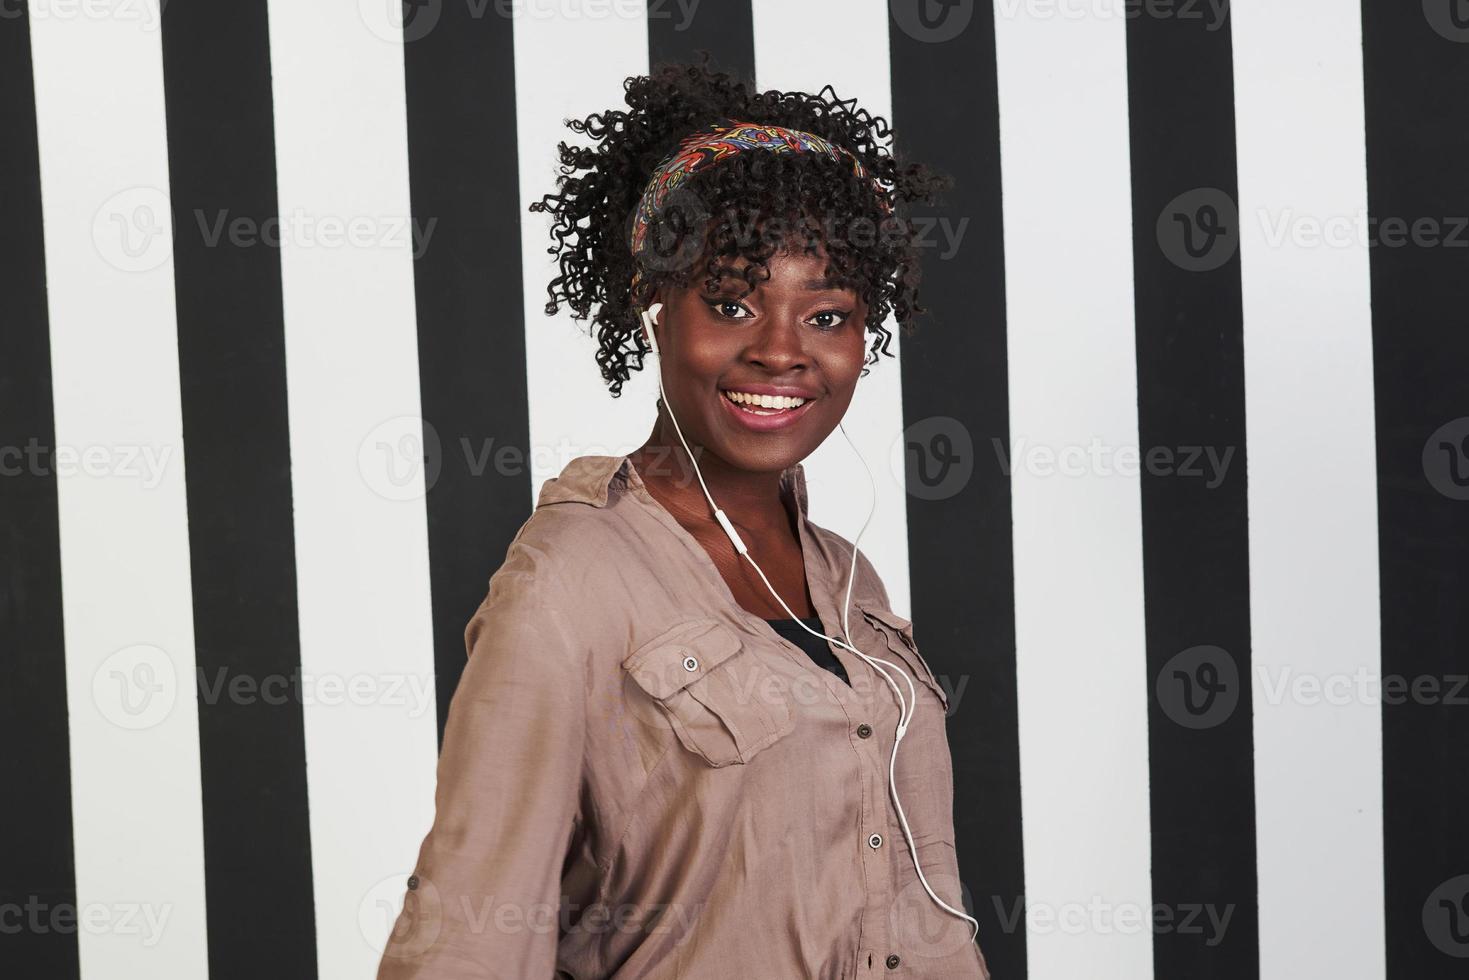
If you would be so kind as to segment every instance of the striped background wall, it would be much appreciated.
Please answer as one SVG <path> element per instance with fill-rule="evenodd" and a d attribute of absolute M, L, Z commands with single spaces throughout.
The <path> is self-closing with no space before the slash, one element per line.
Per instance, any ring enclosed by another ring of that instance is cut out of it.
<path fill-rule="evenodd" d="M 895 122 L 898 150 L 951 172 L 958 186 L 924 216 L 927 320 L 859 389 L 846 425 L 879 478 L 879 510 L 862 541 L 952 697 L 960 864 L 987 958 L 997 978 L 1446 978 L 1469 967 L 1469 321 L 1469 17 L 1459 0 L 1159 0 L 843 0 L 331 0 L 259 2 L 14 0 L 0 10 L 0 588 L 0 821 L 0 975 L 87 980 L 371 976 L 429 820 L 442 717 L 464 661 L 462 630 L 542 483 L 576 454 L 628 452 L 649 432 L 655 383 L 642 375 L 608 398 L 581 323 L 544 314 L 547 228 L 525 205 L 551 189 L 562 120 L 620 104 L 622 79 L 700 49 L 764 87 L 834 90 Z M 837 438 L 808 461 L 814 519 L 851 538 L 868 508 L 833 491 L 862 467 Z"/>

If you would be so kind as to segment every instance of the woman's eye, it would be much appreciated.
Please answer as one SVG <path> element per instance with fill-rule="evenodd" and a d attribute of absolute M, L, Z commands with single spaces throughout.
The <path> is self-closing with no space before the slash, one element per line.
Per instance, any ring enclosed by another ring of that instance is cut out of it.
<path fill-rule="evenodd" d="M 741 311 L 748 313 L 744 306 L 736 301 L 726 300 L 709 301 L 708 305 L 717 313 L 722 316 L 729 319 L 748 318 L 740 315 Z"/>
<path fill-rule="evenodd" d="M 812 319 L 820 321 L 823 318 L 839 318 L 834 320 L 828 319 L 823 322 L 817 322 L 817 326 L 824 329 L 833 329 L 846 321 L 851 316 L 851 311 L 831 310 L 824 310 L 814 315 Z"/>

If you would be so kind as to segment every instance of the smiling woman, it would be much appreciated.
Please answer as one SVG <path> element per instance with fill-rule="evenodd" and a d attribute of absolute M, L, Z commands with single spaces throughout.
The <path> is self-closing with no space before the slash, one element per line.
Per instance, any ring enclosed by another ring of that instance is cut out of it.
<path fill-rule="evenodd" d="M 851 541 L 810 521 L 802 461 L 840 426 L 869 357 L 886 348 L 890 313 L 906 328 L 917 311 L 918 266 L 906 206 L 946 184 L 919 164 L 900 165 L 879 143 L 887 124 L 833 96 L 751 91 L 728 77 L 681 65 L 627 81 L 628 112 L 606 111 L 568 124 L 600 141 L 595 149 L 561 146 L 561 192 L 530 206 L 553 214 L 560 268 L 546 312 L 563 302 L 598 325 L 598 362 L 614 396 L 647 352 L 658 354 L 659 408 L 647 441 L 627 456 L 579 456 L 545 484 L 465 634 L 470 659 L 447 716 L 433 826 L 424 842 L 378 978 L 561 977 L 583 980 L 882 977 L 988 980 L 975 920 L 963 909 L 954 838 L 952 767 L 945 726 L 948 699 L 874 568 Z"/>

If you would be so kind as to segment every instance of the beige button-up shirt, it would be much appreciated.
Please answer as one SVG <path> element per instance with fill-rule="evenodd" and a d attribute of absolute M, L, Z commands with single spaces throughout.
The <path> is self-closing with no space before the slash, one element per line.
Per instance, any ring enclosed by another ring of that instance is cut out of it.
<path fill-rule="evenodd" d="M 451 702 L 437 773 L 436 816 L 420 850 L 377 980 L 674 980 L 843 980 L 872 977 L 989 980 L 970 923 L 936 906 L 918 879 L 888 787 L 888 768 L 900 710 L 891 689 L 865 661 L 831 644 L 851 680 L 850 687 L 737 603 L 707 552 L 650 494 L 628 457 L 581 456 L 545 483 L 465 632 L 469 660 Z M 918 653 L 909 621 L 893 613 L 879 575 L 859 552 L 848 643 L 899 667 L 912 678 L 918 704 L 896 758 L 896 786 L 929 886 L 949 905 L 962 909 L 954 840 L 952 769 L 945 728 L 947 694 Z M 799 463 L 782 473 L 781 492 L 794 501 L 809 590 L 826 632 L 839 638 L 852 543 L 808 520 L 804 471 Z"/>

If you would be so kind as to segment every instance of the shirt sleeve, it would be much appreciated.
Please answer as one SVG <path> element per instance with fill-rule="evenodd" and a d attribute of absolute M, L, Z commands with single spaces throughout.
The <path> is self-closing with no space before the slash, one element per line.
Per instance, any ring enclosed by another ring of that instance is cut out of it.
<path fill-rule="evenodd" d="M 579 823 L 584 740 L 586 731 L 585 653 L 575 636 L 570 618 L 532 567 L 530 555 L 513 544 L 506 564 L 490 579 L 489 592 L 465 631 L 468 660 L 450 704 L 437 769 L 434 821 L 421 845 L 400 912 L 379 966 L 376 980 L 522 980 L 554 976 L 561 918 L 561 869 Z"/>

